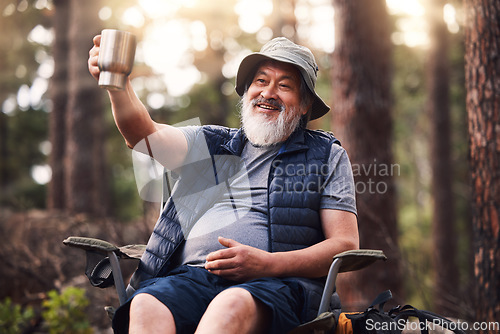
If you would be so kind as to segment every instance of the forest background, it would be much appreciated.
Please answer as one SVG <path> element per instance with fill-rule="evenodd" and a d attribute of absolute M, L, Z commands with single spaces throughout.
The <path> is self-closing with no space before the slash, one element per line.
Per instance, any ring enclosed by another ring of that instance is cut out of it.
<path fill-rule="evenodd" d="M 498 238 L 498 167 L 481 190 L 493 192 L 491 223 L 494 237 L 489 249 L 483 247 L 474 198 L 478 187 L 471 161 L 472 110 L 467 113 L 467 41 L 474 40 L 474 34 L 467 35 L 467 15 L 493 19 L 491 45 L 497 46 L 500 36 L 498 30 L 499 6 L 491 0 L 490 16 L 480 11 L 478 1 L 383 0 L 249 0 L 187 1 L 119 0 L 110 1 L 42 0 L 0 0 L 0 221 L 4 243 L 0 248 L 3 266 L 0 300 L 8 297 L 23 305 L 36 305 L 47 298 L 47 291 L 74 285 L 88 287 L 82 280 L 84 261 L 78 253 L 63 248 L 61 240 L 70 234 L 100 237 L 118 244 L 145 242 L 154 225 L 157 205 L 143 200 L 136 183 L 131 153 L 114 125 L 106 92 L 99 88 L 87 72 L 87 59 L 93 37 L 104 28 L 117 28 L 135 33 L 138 43 L 134 70 L 131 75 L 133 86 L 155 120 L 174 124 L 198 117 L 201 124 L 239 125 L 234 78 L 240 60 L 275 36 L 285 36 L 312 49 L 320 66 L 318 92 L 333 107 L 331 112 L 309 126 L 335 132 L 351 156 L 356 182 L 362 247 L 384 249 L 390 260 L 352 276 L 346 274 L 338 289 L 347 310 L 362 309 L 383 289 L 392 289 L 397 304 L 408 304 L 472 321 L 486 321 L 500 314 L 498 282 L 485 293 L 476 286 L 498 276 L 499 243 Z M 500 146 L 497 104 L 489 110 L 496 137 L 484 137 Z M 89 291 L 92 306 L 100 307 L 100 301 L 116 302 L 111 295 L 97 296 Z M 477 263 L 487 263 L 488 275 L 484 276 Z M 94 319 L 93 327 L 106 327 L 106 322 Z M 498 149 L 493 161 L 498 165 Z"/>

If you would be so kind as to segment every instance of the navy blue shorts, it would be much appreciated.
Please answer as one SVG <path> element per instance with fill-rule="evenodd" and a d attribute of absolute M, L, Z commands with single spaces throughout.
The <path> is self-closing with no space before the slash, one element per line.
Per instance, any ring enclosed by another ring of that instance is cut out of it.
<path fill-rule="evenodd" d="M 187 266 L 181 266 L 171 271 L 166 277 L 151 279 L 144 281 L 134 295 L 141 293 L 151 294 L 167 306 L 172 313 L 175 320 L 178 334 L 193 333 L 197 325 L 212 299 L 222 291 L 232 287 L 238 287 L 247 290 L 257 299 L 267 306 L 272 313 L 272 323 L 269 333 L 286 333 L 299 325 L 302 321 L 301 317 L 304 300 L 304 291 L 301 285 L 294 278 L 261 278 L 242 283 L 234 282 L 213 274 L 202 268 Z M 118 309 L 113 320 L 113 328 L 116 333 L 128 333 L 130 301 L 133 297 Z"/>

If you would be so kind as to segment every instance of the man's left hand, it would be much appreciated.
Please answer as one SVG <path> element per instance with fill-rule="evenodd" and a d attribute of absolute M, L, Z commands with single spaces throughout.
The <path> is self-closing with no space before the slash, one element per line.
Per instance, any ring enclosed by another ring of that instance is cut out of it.
<path fill-rule="evenodd" d="M 244 245 L 234 240 L 222 237 L 219 237 L 218 240 L 220 244 L 226 247 L 226 248 L 208 254 L 206 260 L 205 268 L 212 273 L 230 280 L 238 281 L 242 282 L 261 277 L 272 276 L 268 269 L 271 268 L 270 259 L 271 253 L 246 245 Z"/>

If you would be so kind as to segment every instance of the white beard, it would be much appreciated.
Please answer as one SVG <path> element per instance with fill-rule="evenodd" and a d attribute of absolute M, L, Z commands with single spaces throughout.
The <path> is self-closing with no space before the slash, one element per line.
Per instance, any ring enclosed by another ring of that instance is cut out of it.
<path fill-rule="evenodd" d="M 246 92 L 241 101 L 241 117 L 242 127 L 247 137 L 252 144 L 259 146 L 270 146 L 285 141 L 299 126 L 302 114 L 298 112 L 296 108 L 292 108 L 287 112 L 285 112 L 285 107 L 280 105 L 281 110 L 280 111 L 277 120 L 271 120 L 264 114 L 256 113 L 252 110 L 258 99 L 247 101 Z"/>

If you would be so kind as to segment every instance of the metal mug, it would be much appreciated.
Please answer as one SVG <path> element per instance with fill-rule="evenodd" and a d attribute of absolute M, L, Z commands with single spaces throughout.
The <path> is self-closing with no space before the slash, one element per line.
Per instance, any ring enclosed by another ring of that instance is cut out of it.
<path fill-rule="evenodd" d="M 124 90 L 127 76 L 131 73 L 135 57 L 136 43 L 136 39 L 134 35 L 128 32 L 112 29 L 104 29 L 101 33 L 101 38 L 100 49 L 98 59 L 98 66 L 100 70 L 100 74 L 98 83 L 100 87 L 110 90 Z"/>

